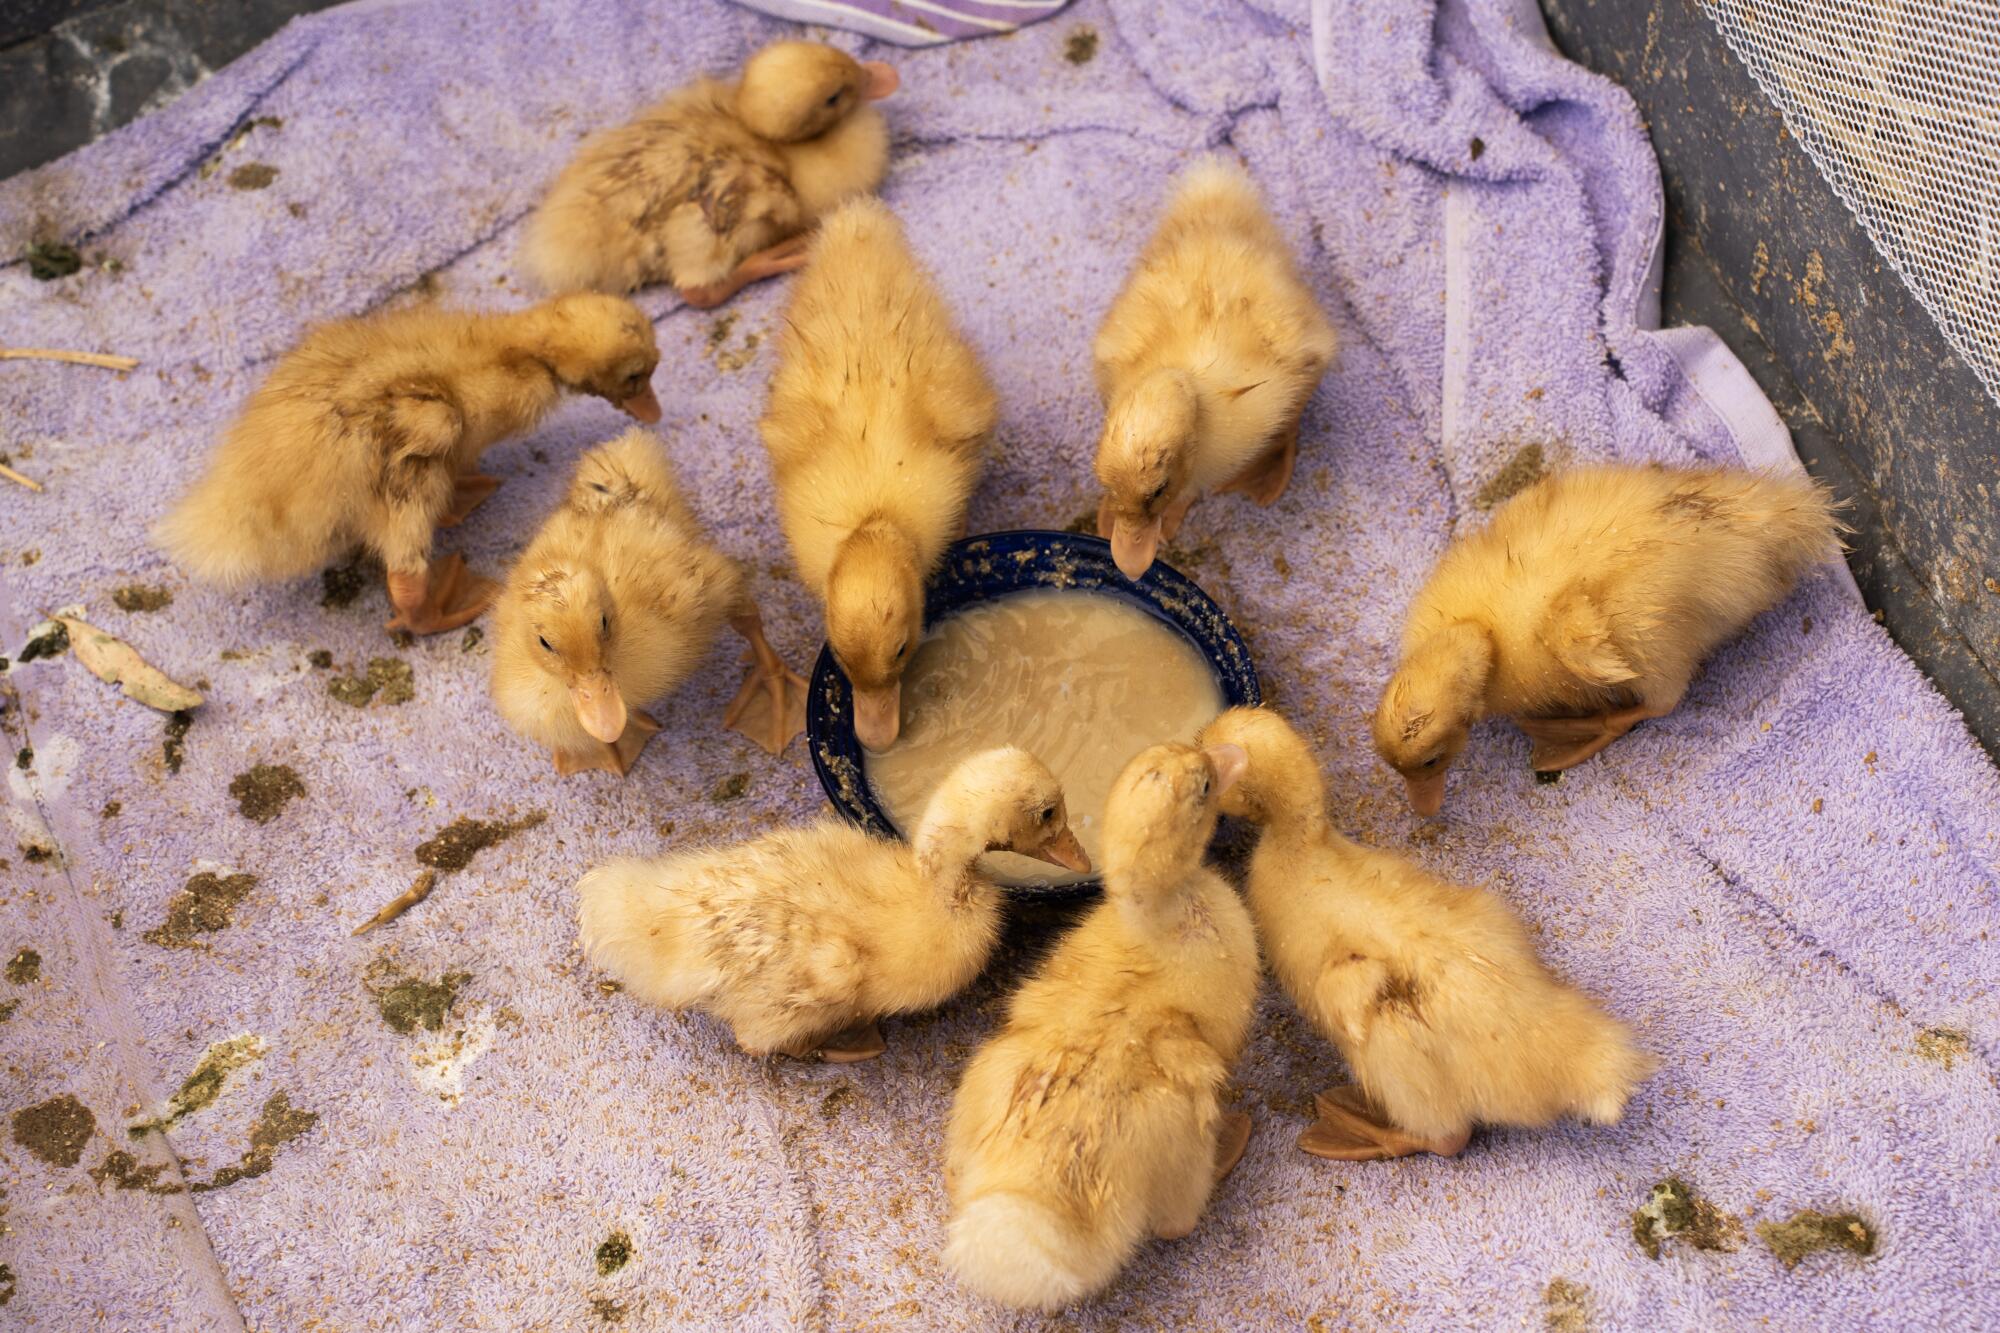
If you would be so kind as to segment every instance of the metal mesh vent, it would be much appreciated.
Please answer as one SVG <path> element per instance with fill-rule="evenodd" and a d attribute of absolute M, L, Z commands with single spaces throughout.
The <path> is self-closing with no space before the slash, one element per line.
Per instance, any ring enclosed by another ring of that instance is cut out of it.
<path fill-rule="evenodd" d="M 2000 0 L 1699 0 L 1704 10 L 1874 242 L 1996 399 L 2000 399 Z"/>

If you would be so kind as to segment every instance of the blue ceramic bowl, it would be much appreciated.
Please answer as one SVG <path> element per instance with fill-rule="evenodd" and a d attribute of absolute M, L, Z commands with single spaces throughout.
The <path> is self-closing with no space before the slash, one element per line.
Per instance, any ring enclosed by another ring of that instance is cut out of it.
<path fill-rule="evenodd" d="M 925 631 L 971 605 L 1031 590 L 1062 589 L 1116 598 L 1174 629 L 1207 660 L 1228 706 L 1259 704 L 1262 696 L 1256 670 L 1241 636 L 1216 604 L 1190 579 L 1157 559 L 1141 580 L 1128 580 L 1117 568 L 1106 539 L 1057 531 L 1021 530 L 967 537 L 949 547 L 926 592 Z M 901 837 L 867 783 L 865 754 L 853 731 L 851 687 L 828 646 L 823 646 L 812 674 L 807 701 L 807 737 L 815 769 L 832 805 L 850 820 L 880 837 Z M 1101 884 L 1094 879 L 1060 887 L 1017 890 L 1039 901 L 1096 891 Z"/>

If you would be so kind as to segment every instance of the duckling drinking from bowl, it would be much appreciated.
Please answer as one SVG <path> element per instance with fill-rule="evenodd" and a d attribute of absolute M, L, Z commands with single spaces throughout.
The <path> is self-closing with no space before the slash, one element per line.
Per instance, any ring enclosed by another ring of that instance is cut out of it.
<path fill-rule="evenodd" d="M 1336 352 L 1336 336 L 1296 267 L 1291 251 L 1246 172 L 1234 162 L 1212 156 L 1182 173 L 1164 215 L 1097 333 L 1093 351 L 1097 384 L 1106 409 L 1094 467 L 1104 492 L 1098 518 L 1099 535 L 1110 539 L 1119 569 L 1135 580 L 1152 564 L 1161 541 L 1171 539 L 1190 505 L 1206 490 L 1241 490 L 1262 506 L 1275 502 L 1287 488 L 1294 466 L 1300 417 Z"/>
<path fill-rule="evenodd" d="M 899 731 L 901 678 L 922 636 L 925 582 L 948 544 L 963 531 L 969 496 L 982 467 L 984 441 L 996 418 L 996 398 L 973 350 L 958 333 L 940 294 L 912 254 L 895 217 L 879 200 L 850 201 L 824 222 L 793 290 L 760 430 L 771 458 L 780 517 L 804 582 L 823 600 L 828 642 L 854 689 L 854 731 L 863 744 L 878 751 L 893 743 Z"/>
<path fill-rule="evenodd" d="M 1811 565 L 1838 557 L 1840 527 L 1831 495 L 1808 478 L 1722 468 L 1597 465 L 1551 475 L 1508 500 L 1484 528 L 1459 536 L 1444 553 L 1407 613 L 1399 665 L 1384 690 L 1372 723 L 1376 751 L 1405 779 L 1412 808 L 1428 817 L 1441 808 L 1447 769 L 1464 748 L 1471 725 L 1492 714 L 1510 715 L 1533 743 L 1529 762 L 1536 771 L 1559 771 L 1582 762 L 1642 721 L 1671 714 L 1707 655 L 1783 598 Z"/>
<path fill-rule="evenodd" d="M 849 197 L 874 191 L 886 171 L 889 134 L 875 102 L 895 92 L 899 81 L 894 67 L 881 62 L 859 63 L 837 49 L 814 42 L 782 40 L 753 54 L 735 83 L 703 78 L 674 93 L 626 125 L 593 136 L 561 174 L 527 228 L 524 257 L 529 270 L 547 290 L 595 289 L 620 294 L 654 281 L 672 282 L 690 306 L 717 306 L 750 282 L 798 267 L 805 260 L 805 235 L 816 220 Z"/>
<path fill-rule="evenodd" d="M 724 722 L 775 754 L 803 727 L 805 682 L 785 668 L 766 639 L 740 567 L 713 547 L 682 497 L 664 449 L 653 433 L 637 428 L 581 457 L 568 493 L 512 569 L 497 611 L 492 691 L 498 709 L 516 731 L 550 748 L 559 774 L 596 768 L 625 775 L 657 726 L 651 717 L 630 707 L 663 696 L 689 676 L 726 619 L 749 643 L 755 661 Z"/>
<path fill-rule="evenodd" d="M 1453 1155 L 1463 1148 L 1475 1123 L 1540 1127 L 1568 1113 L 1595 1124 L 1616 1123 L 1635 1086 L 1653 1067 L 1624 1026 L 1543 968 L 1519 919 L 1492 893 L 1445 883 L 1402 857 L 1354 844 L 1328 826 L 1319 768 L 1303 737 L 1271 709 L 1234 708 L 1202 730 L 1203 744 L 1239 746 L 1249 756 L 1246 777 L 1223 794 L 1223 810 L 1262 826 L 1246 881 L 1248 902 L 1274 973 L 1292 1001 L 1340 1050 L 1357 1082 L 1318 1095 L 1319 1120 L 1300 1135 L 1299 1146 L 1309 1154 L 1362 1162 L 1422 1152 Z"/>
<path fill-rule="evenodd" d="M 1061 785 L 1037 759 L 1019 748 L 1000 748 L 968 757 L 938 791 L 909 844 L 878 840 L 836 816 L 725 848 L 612 861 L 593 870 L 578 885 L 582 944 L 587 954 L 642 1000 L 677 1010 L 699 1009 L 727 1022 L 746 1054 L 818 1055 L 839 1062 L 868 1059 L 885 1049 L 876 1018 L 933 1008 L 961 990 L 980 972 L 999 937 L 1002 894 L 974 863 L 989 848 L 1005 847 L 1085 870 L 1089 865 L 1069 828 Z"/>
<path fill-rule="evenodd" d="M 1246 768 L 1240 747 L 1152 746 L 1133 759 L 1116 782 L 1106 808 L 1105 900 L 1068 934 L 1012 999 L 1005 1029 L 974 1056 L 961 1080 L 948 1123 L 945 1172 L 953 1208 L 944 1260 L 962 1282 L 983 1296 L 1015 1306 L 1056 1309 L 1108 1286 L 1145 1240 L 1183 1238 L 1196 1227 L 1215 1184 L 1234 1166 L 1249 1139 L 1249 1117 L 1223 1111 L 1223 1090 L 1247 1036 L 1260 971 L 1253 926 L 1234 890 L 1201 863 L 1222 799 Z"/>

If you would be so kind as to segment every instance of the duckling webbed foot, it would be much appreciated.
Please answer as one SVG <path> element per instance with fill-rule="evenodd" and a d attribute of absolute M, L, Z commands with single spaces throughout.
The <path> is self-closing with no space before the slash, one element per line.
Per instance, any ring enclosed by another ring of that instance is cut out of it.
<path fill-rule="evenodd" d="M 1218 1183 L 1228 1176 L 1240 1161 L 1246 1149 L 1252 1133 L 1252 1119 L 1247 1112 L 1232 1112 L 1223 1117 L 1218 1135 L 1214 1168 L 1214 1179 Z"/>
<path fill-rule="evenodd" d="M 460 524 L 503 484 L 501 478 L 478 472 L 467 472 L 455 478 L 453 500 L 450 508 L 437 519 L 437 527 L 454 527 Z"/>
<path fill-rule="evenodd" d="M 626 726 L 616 743 L 596 743 L 591 748 L 580 751 L 554 751 L 554 764 L 559 775 L 566 776 L 585 771 L 604 771 L 626 776 L 652 735 L 661 728 L 646 712 L 634 710 L 628 714 Z"/>
<path fill-rule="evenodd" d="M 810 233 L 800 233 L 746 258 L 726 277 L 715 283 L 680 287 L 679 292 L 686 304 L 699 309 L 711 309 L 727 301 L 744 287 L 754 282 L 799 268 L 805 263 L 810 242 Z"/>
<path fill-rule="evenodd" d="M 1298 450 L 1297 426 L 1296 421 L 1283 431 L 1268 451 L 1240 473 L 1218 489 L 1223 492 L 1241 492 L 1260 506 L 1270 506 L 1283 495 L 1294 472 Z"/>
<path fill-rule="evenodd" d="M 460 628 L 474 620 L 492 605 L 500 591 L 500 584 L 470 572 L 461 557 L 455 553 L 431 564 L 426 573 L 389 572 L 387 578 L 389 594 L 396 613 L 384 627 L 422 635 Z"/>
<path fill-rule="evenodd" d="M 792 738 L 804 730 L 807 681 L 788 669 L 766 640 L 759 616 L 754 612 L 732 617 L 731 624 L 749 645 L 751 668 L 725 712 L 724 726 L 748 737 L 774 755 L 781 753 Z"/>
<path fill-rule="evenodd" d="M 1312 1156 L 1352 1162 L 1373 1161 L 1423 1153 L 1451 1156 L 1462 1150 L 1469 1139 L 1469 1130 L 1436 1142 L 1411 1135 L 1391 1124 L 1357 1086 L 1343 1085 L 1319 1094 L 1315 1099 L 1318 1119 L 1298 1136 L 1298 1148 Z"/>
<path fill-rule="evenodd" d="M 1536 772 L 1556 772 L 1565 770 L 1589 759 L 1642 721 L 1667 715 L 1672 708 L 1655 709 L 1644 704 L 1625 709 L 1575 717 L 1517 717 L 1514 722 L 1532 742 L 1530 766 Z"/>
<path fill-rule="evenodd" d="M 824 1062 L 842 1064 L 862 1062 L 880 1056 L 886 1049 L 886 1042 L 877 1024 L 873 1021 L 848 1028 L 831 1035 L 803 1052 L 802 1059 L 816 1054 Z"/>

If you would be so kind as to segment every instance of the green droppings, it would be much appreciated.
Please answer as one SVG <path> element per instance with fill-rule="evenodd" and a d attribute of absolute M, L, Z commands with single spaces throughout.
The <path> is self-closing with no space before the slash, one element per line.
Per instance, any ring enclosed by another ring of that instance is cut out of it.
<path fill-rule="evenodd" d="M 461 653 L 469 653 L 475 650 L 484 638 L 483 631 L 479 626 L 474 625 L 467 628 L 461 639 L 460 648 Z"/>
<path fill-rule="evenodd" d="M 442 1030 L 445 1020 L 455 1003 L 459 989 L 472 978 L 464 971 L 449 972 L 435 982 L 408 975 L 392 960 L 378 957 L 366 970 L 363 980 L 385 1023 L 400 1034 L 413 1034 L 420 1028 L 434 1032 Z"/>
<path fill-rule="evenodd" d="M 57 620 L 31 638 L 16 656 L 18 662 L 24 663 L 41 658 L 53 658 L 67 651 L 69 647 L 69 634 L 66 626 Z"/>
<path fill-rule="evenodd" d="M 107 801 L 100 811 L 100 817 L 104 819 L 116 818 L 122 811 L 122 801 L 115 799 Z"/>
<path fill-rule="evenodd" d="M 331 668 L 333 664 L 333 655 L 329 649 L 317 649 L 308 654 L 308 662 L 313 668 L 322 670 Z"/>
<path fill-rule="evenodd" d="M 242 191 L 252 191 L 267 188 L 279 176 L 279 169 L 267 163 L 248 163 L 235 168 L 226 179 L 231 188 Z"/>
<path fill-rule="evenodd" d="M 1544 446 L 1539 442 L 1523 445 L 1505 465 L 1488 480 L 1475 497 L 1475 505 L 1482 510 L 1490 509 L 1531 486 L 1546 474 Z"/>
<path fill-rule="evenodd" d="M 537 827 L 546 820 L 545 812 L 535 811 L 515 822 L 478 820 L 462 817 L 417 847 L 413 855 L 420 864 L 444 871 L 457 871 L 465 868 L 477 853 L 502 841 L 516 833 Z"/>
<path fill-rule="evenodd" d="M 49 1164 L 60 1167 L 76 1165 L 95 1128 L 94 1114 L 72 1094 L 66 1094 L 18 1111 L 11 1118 L 14 1142 Z"/>
<path fill-rule="evenodd" d="M 142 1190 L 148 1193 L 166 1195 L 182 1193 L 184 1187 L 178 1183 L 159 1184 L 157 1179 L 170 1166 L 169 1162 L 156 1162 L 141 1166 L 136 1156 L 131 1152 L 120 1149 L 108 1153 L 103 1162 L 89 1172 L 92 1179 L 100 1184 L 108 1182 L 122 1190 Z"/>
<path fill-rule="evenodd" d="M 321 572 L 323 593 L 320 605 L 327 609 L 343 608 L 353 603 L 367 586 L 369 580 L 363 557 L 358 554 L 342 565 L 330 567 Z"/>
<path fill-rule="evenodd" d="M 606 1324 L 615 1324 L 622 1321 L 627 1311 L 624 1305 L 610 1298 L 601 1296 L 592 1298 L 591 1305 L 592 1311 Z"/>
<path fill-rule="evenodd" d="M 1954 1067 L 1956 1061 L 1970 1053 L 1971 1045 L 1969 1034 L 1961 1030 L 1942 1027 L 1931 1027 L 1921 1031 L 1916 1038 L 1916 1051 L 1920 1057 L 1941 1064 L 1948 1071 Z"/>
<path fill-rule="evenodd" d="M 191 726 L 194 716 L 192 710 L 177 710 L 169 715 L 166 721 L 163 743 L 163 756 L 165 765 L 169 772 L 176 774 L 181 771 L 185 758 L 185 738 Z"/>
<path fill-rule="evenodd" d="M 193 1071 L 170 1098 L 164 1111 L 158 1117 L 130 1125 L 127 1130 L 135 1137 L 149 1130 L 163 1130 L 190 1114 L 205 1109 L 216 1101 L 233 1071 L 261 1058 L 264 1048 L 262 1039 L 250 1033 L 210 1044 Z"/>
<path fill-rule="evenodd" d="M 377 657 L 370 660 L 365 676 L 341 676 L 328 681 L 328 693 L 340 702 L 356 708 L 366 707 L 375 698 L 388 705 L 400 705 L 414 698 L 413 672 L 409 664 L 401 659 Z"/>
<path fill-rule="evenodd" d="M 232 779 L 228 791 L 238 801 L 240 813 L 258 824 L 266 824 L 277 818 L 291 800 L 306 794 L 306 789 L 295 770 L 286 765 L 258 765 Z"/>
<path fill-rule="evenodd" d="M 1537 770 L 1534 774 L 1535 781 L 1541 785 L 1555 785 L 1561 782 L 1563 775 L 1563 770 Z"/>
<path fill-rule="evenodd" d="M 1588 1303 L 1589 1291 L 1587 1287 L 1562 1277 L 1555 1277 L 1546 1285 L 1543 1295 L 1545 1313 L 1544 1324 L 1549 1333 L 1589 1333 L 1591 1326 Z"/>
<path fill-rule="evenodd" d="M 599 1276 L 607 1276 L 618 1271 L 630 1261 L 633 1252 L 631 1240 L 627 1234 L 621 1231 L 613 1233 L 595 1249 L 595 1261 Z"/>
<path fill-rule="evenodd" d="M 38 241 L 29 245 L 24 253 L 31 277 L 38 281 L 52 281 L 75 274 L 82 266 L 82 257 L 75 247 L 60 242 Z"/>
<path fill-rule="evenodd" d="M 1652 1258 L 1659 1259 L 1667 1242 L 1677 1240 L 1702 1250 L 1733 1251 L 1740 1247 L 1744 1235 L 1741 1222 L 1697 1195 L 1687 1183 L 1676 1177 L 1653 1185 L 1649 1201 L 1631 1214 L 1634 1242 Z"/>
<path fill-rule="evenodd" d="M 722 779 L 711 789 L 710 799 L 717 803 L 724 803 L 738 799 L 746 794 L 750 785 L 750 774 L 746 771 L 739 771 Z"/>
<path fill-rule="evenodd" d="M 249 1147 L 237 1165 L 222 1168 L 208 1181 L 190 1186 L 194 1193 L 223 1188 L 242 1180 L 261 1176 L 271 1170 L 278 1150 L 308 1132 L 317 1122 L 319 1114 L 292 1107 L 287 1093 L 281 1090 L 272 1094 L 251 1126 Z"/>
<path fill-rule="evenodd" d="M 822 1119 L 828 1122 L 836 1120 L 842 1112 L 857 1096 L 852 1083 L 843 1080 L 830 1088 L 821 1100 L 819 1110 Z"/>
<path fill-rule="evenodd" d="M 113 600 L 119 609 L 129 612 L 156 612 L 172 604 L 174 594 L 164 586 L 132 584 L 115 589 L 112 594 Z"/>
<path fill-rule="evenodd" d="M 21 947 L 4 968 L 6 980 L 15 985 L 28 985 L 39 979 L 43 960 L 40 954 L 31 947 Z"/>
<path fill-rule="evenodd" d="M 34 761 L 34 752 L 31 746 L 24 746 L 17 753 L 15 763 L 16 768 L 22 771 L 26 771 L 32 769 Z"/>
<path fill-rule="evenodd" d="M 5 1305 L 14 1297 L 17 1287 L 17 1278 L 9 1265 L 0 1262 L 0 1307 Z"/>
<path fill-rule="evenodd" d="M 1069 64 L 1081 66 L 1090 63 L 1097 53 L 1099 45 L 1099 34 L 1088 25 L 1078 25 L 1068 33 L 1064 47 L 1064 58 Z"/>
<path fill-rule="evenodd" d="M 1469 155 L 1471 160 L 1476 161 L 1482 157 L 1487 147 L 1483 139 L 1474 136 L 1469 142 Z"/>
<path fill-rule="evenodd" d="M 0 1024 L 10 1020 L 19 1009 L 22 1003 L 19 998 L 12 998 L 0 1003 Z"/>
<path fill-rule="evenodd" d="M 203 872 L 190 878 L 168 903 L 165 921 L 142 936 L 148 943 L 167 948 L 203 947 L 197 936 L 220 931 L 231 925 L 234 911 L 258 881 L 256 876 L 243 873 L 222 877 L 210 872 Z"/>
<path fill-rule="evenodd" d="M 1875 1232 L 1860 1215 L 1855 1213 L 1827 1214 L 1812 1210 L 1800 1210 L 1787 1221 L 1758 1223 L 1758 1235 L 1788 1269 L 1795 1268 L 1807 1255 L 1824 1250 L 1844 1249 L 1859 1257 L 1872 1256 L 1876 1248 Z"/>

